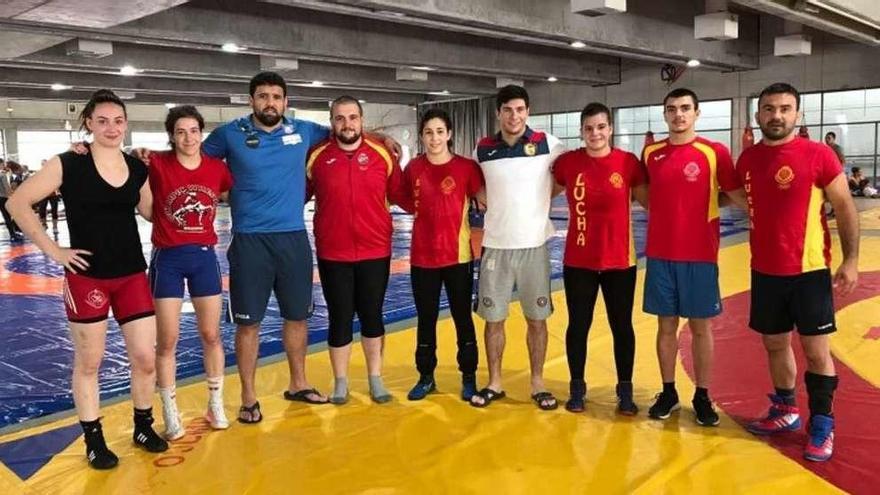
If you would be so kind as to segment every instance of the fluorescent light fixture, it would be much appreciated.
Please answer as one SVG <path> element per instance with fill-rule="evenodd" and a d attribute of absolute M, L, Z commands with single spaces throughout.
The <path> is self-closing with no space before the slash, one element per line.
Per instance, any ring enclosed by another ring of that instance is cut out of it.
<path fill-rule="evenodd" d="M 441 96 L 449 95 L 451 93 L 447 90 L 443 90 L 441 91 L 437 91 L 429 92 L 428 94 L 432 95 L 436 95 Z"/>
<path fill-rule="evenodd" d="M 325 84 L 323 82 L 319 81 L 312 81 L 311 84 L 311 86 L 316 87 L 321 87 Z"/>
<path fill-rule="evenodd" d="M 412 69 L 424 71 L 432 71 L 437 70 L 433 67 L 427 66 L 411 66 Z"/>
<path fill-rule="evenodd" d="M 586 47 L 586 45 L 584 42 L 577 40 L 578 41 L 573 41 L 569 44 L 572 48 L 581 49 Z"/>
<path fill-rule="evenodd" d="M 130 76 L 137 75 L 140 71 L 136 68 L 134 66 L 128 65 L 124 65 L 126 66 L 121 67 L 119 73 L 122 75 L 126 76 Z"/>
<path fill-rule="evenodd" d="M 557 82 L 558 80 L 558 78 L 554 76 L 551 76 L 547 78 L 547 81 L 552 82 Z"/>
<path fill-rule="evenodd" d="M 236 53 L 242 50 L 242 47 L 234 43 L 228 42 L 229 43 L 224 43 L 221 47 L 221 48 L 224 52 L 235 53 Z"/>
<path fill-rule="evenodd" d="M 693 68 L 697 67 L 701 65 L 700 61 L 696 59 L 691 59 L 686 62 L 687 67 Z"/>
<path fill-rule="evenodd" d="M 165 103 L 164 105 L 167 109 L 171 109 L 176 107 L 178 105 L 174 103 Z"/>
<path fill-rule="evenodd" d="M 406 14 L 402 12 L 393 11 L 387 10 L 379 10 L 375 12 L 381 15 L 400 18 L 405 17 L 406 17 Z"/>
<path fill-rule="evenodd" d="M 367 102 L 367 101 L 363 99 L 358 99 L 358 102 L 362 104 L 368 103 Z"/>
<path fill-rule="evenodd" d="M 60 83 L 55 83 L 50 86 L 50 88 L 54 91 L 60 91 L 64 90 L 71 89 L 71 86 L 62 84 Z"/>

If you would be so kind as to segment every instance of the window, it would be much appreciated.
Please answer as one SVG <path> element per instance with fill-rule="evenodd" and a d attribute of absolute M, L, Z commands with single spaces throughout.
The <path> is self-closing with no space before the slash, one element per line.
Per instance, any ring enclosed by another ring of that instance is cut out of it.
<path fill-rule="evenodd" d="M 82 140 L 78 132 L 68 131 L 17 131 L 19 163 L 27 166 L 32 170 L 39 170 L 42 166 L 42 161 L 69 150 L 71 142 Z"/>
<path fill-rule="evenodd" d="M 170 148 L 167 132 L 131 132 L 132 144 L 132 148 L 146 148 L 152 150 L 169 150 Z"/>
<path fill-rule="evenodd" d="M 568 149 L 575 149 L 581 146 L 582 142 L 580 136 L 580 112 L 568 112 L 563 113 L 536 115 L 529 117 L 528 124 L 531 129 L 549 133 L 560 140 Z"/>
<path fill-rule="evenodd" d="M 810 139 L 821 142 L 828 132 L 835 132 L 837 144 L 842 147 L 847 162 L 845 168 L 848 174 L 850 167 L 860 166 L 864 174 L 876 183 L 878 179 L 878 163 L 880 159 L 878 152 L 878 142 L 880 135 L 880 87 L 866 90 L 852 90 L 805 94 L 801 94 L 801 108 L 803 112 L 803 122 L 807 127 Z M 754 118 L 758 98 L 751 98 L 748 105 L 756 141 L 760 139 L 761 133 Z"/>
<path fill-rule="evenodd" d="M 652 106 L 628 107 L 614 109 L 614 146 L 639 155 L 644 147 L 645 133 L 650 130 L 654 133 L 654 140 L 660 140 L 668 137 L 667 128 L 663 115 L 663 105 L 650 105 Z M 699 135 L 711 140 L 721 142 L 729 148 L 731 144 L 732 100 L 727 100 L 700 102 L 700 116 L 697 121 L 695 127 Z"/>

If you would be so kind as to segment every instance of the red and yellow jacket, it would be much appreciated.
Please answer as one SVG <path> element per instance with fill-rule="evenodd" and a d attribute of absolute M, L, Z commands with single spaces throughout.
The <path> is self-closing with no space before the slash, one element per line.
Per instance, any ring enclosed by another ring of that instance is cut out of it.
<path fill-rule="evenodd" d="M 310 152 L 307 164 L 307 199 L 314 194 L 315 201 L 314 232 L 317 257 L 324 260 L 352 262 L 389 257 L 391 253 L 392 220 L 389 208 L 391 203 L 398 203 L 400 199 L 402 171 L 395 158 L 384 146 L 365 136 L 359 148 L 352 152 L 343 151 L 333 139 L 321 143 Z"/>

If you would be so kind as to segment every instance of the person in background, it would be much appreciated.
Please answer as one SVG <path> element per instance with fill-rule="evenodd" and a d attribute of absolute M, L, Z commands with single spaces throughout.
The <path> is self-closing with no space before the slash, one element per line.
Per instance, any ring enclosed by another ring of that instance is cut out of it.
<path fill-rule="evenodd" d="M 844 167 L 846 162 L 844 153 L 842 148 L 836 141 L 837 137 L 835 132 L 830 131 L 824 136 L 824 141 L 827 146 L 831 147 L 840 163 L 841 167 Z"/>

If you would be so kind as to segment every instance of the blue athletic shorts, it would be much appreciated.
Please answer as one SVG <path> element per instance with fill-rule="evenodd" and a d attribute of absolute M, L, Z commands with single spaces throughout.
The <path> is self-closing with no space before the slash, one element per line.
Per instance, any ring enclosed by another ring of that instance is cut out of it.
<path fill-rule="evenodd" d="M 241 325 L 253 325 L 261 322 L 265 314 L 270 295 L 274 291 L 281 317 L 290 321 L 306 320 L 311 315 L 313 308 L 312 289 L 313 267 L 311 246 L 305 231 L 256 234 L 235 233 L 227 253 L 230 271 L 230 302 L 229 309 L 234 323 Z"/>
<path fill-rule="evenodd" d="M 215 251 L 212 246 L 196 245 L 191 244 L 166 248 L 154 248 L 149 269 L 149 277 L 151 292 L 154 299 L 167 298 L 184 298 L 184 282 L 191 297 L 204 297 L 220 294 L 222 290 L 221 276 Z"/>
<path fill-rule="evenodd" d="M 704 262 L 685 262 L 648 258 L 647 265 L 643 308 L 644 312 L 661 316 L 677 316 L 689 318 L 708 318 L 716 316 L 722 312 L 717 264 Z"/>

